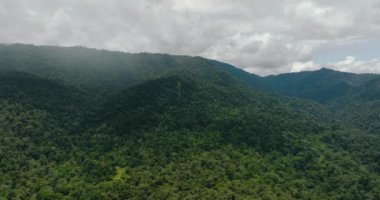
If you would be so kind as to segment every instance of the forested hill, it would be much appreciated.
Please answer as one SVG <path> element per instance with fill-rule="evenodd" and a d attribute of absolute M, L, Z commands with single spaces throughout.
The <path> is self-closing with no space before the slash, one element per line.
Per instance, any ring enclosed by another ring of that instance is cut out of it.
<path fill-rule="evenodd" d="M 379 107 L 380 94 L 379 85 L 380 75 L 376 74 L 357 74 L 341 72 L 325 68 L 321 69 L 316 71 L 284 74 L 273 76 L 263 77 L 259 82 L 260 87 L 281 94 L 292 97 L 307 99 L 318 102 L 323 105 L 331 111 L 337 114 L 337 118 L 341 119 L 348 122 L 347 124 L 352 125 L 373 133 L 380 132 L 380 112 Z"/>
<path fill-rule="evenodd" d="M 0 199 L 340 199 L 380 199 L 380 135 L 378 131 L 378 75 L 356 75 L 327 70 L 263 77 L 250 74 L 231 65 L 199 57 L 177 56 L 162 54 L 132 54 L 75 47 L 44 47 L 18 44 L 0 46 Z"/>
<path fill-rule="evenodd" d="M 309 99 L 323 103 L 328 102 L 346 95 L 350 95 L 356 92 L 376 78 L 380 78 L 380 75 L 370 74 L 357 74 L 341 72 L 325 68 L 315 71 L 295 73 L 283 74 L 275 76 L 269 76 L 262 79 L 261 83 L 267 87 L 278 92 L 286 95 Z"/>
<path fill-rule="evenodd" d="M 80 88 L 100 90 L 103 89 L 121 89 L 159 77 L 172 71 L 176 71 L 180 68 L 184 69 L 195 68 L 202 66 L 223 66 L 231 69 L 235 68 L 226 64 L 198 57 L 180 56 L 173 56 L 165 54 L 154 54 L 142 53 L 132 54 L 120 52 L 114 52 L 102 50 L 90 49 L 82 47 L 70 47 L 66 48 L 50 46 L 40 46 L 17 44 L 15 45 L 0 45 L 0 70 L 13 70 L 25 72 L 37 75 L 44 78 L 69 84 Z"/>

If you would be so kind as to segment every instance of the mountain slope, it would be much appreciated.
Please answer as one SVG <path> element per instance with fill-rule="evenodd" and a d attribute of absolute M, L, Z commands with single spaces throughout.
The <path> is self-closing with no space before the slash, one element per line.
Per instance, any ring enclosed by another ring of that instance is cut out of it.
<path fill-rule="evenodd" d="M 40 46 L 17 44 L 15 45 L 0 45 L 0 70 L 17 71 L 24 72 L 37 75 L 44 78 L 60 82 L 93 91 L 115 89 L 120 90 L 145 81 L 159 77 L 172 71 L 178 71 L 181 67 L 184 71 L 189 68 L 196 68 L 201 69 L 200 66 L 212 66 L 231 70 L 235 70 L 235 68 L 226 64 L 198 57 L 182 56 L 175 56 L 164 54 L 153 54 L 143 53 L 133 54 L 92 49 L 81 47 L 71 47 L 67 48 L 48 46 Z M 247 72 L 242 74 L 250 76 Z"/>
<path fill-rule="evenodd" d="M 35 74 L 41 77 L 50 79 L 77 86 L 82 88 L 95 90 L 125 87 L 149 79 L 162 72 L 176 65 L 176 61 L 175 57 L 161 54 L 131 54 L 119 52 L 112 52 L 101 50 L 90 49 L 81 47 L 73 47 L 67 48 L 47 46 L 39 47 L 40 46 L 16 44 L 17 45 L 0 45 L 0 69 L 5 70 L 15 70 Z"/>
<path fill-rule="evenodd" d="M 337 111 L 338 116 L 345 120 L 350 124 L 354 125 L 366 131 L 373 133 L 380 133 L 380 86 L 380 77 L 370 81 L 359 88 L 357 90 L 355 93 L 341 97 L 332 102 L 328 105 L 331 109 Z"/>
<path fill-rule="evenodd" d="M 4 71 L 0 73 L 0 100 L 9 102 L 22 104 L 22 105 L 31 109 L 37 109 L 46 111 L 52 114 L 57 120 L 61 120 L 63 122 L 80 120 L 82 114 L 81 107 L 84 113 L 89 103 L 87 93 L 73 87 L 64 85 L 53 81 L 44 79 L 32 74 L 14 71 Z"/>
<path fill-rule="evenodd" d="M 378 103 L 380 96 L 379 86 L 380 75 L 372 74 L 357 74 L 340 72 L 324 68 L 317 71 L 293 73 L 264 77 L 258 80 L 258 85 L 262 88 L 273 92 L 291 97 L 306 99 L 320 103 L 331 112 L 335 114 L 335 119 L 345 124 L 345 126 L 359 128 L 372 133 L 377 133 L 380 131 L 379 120 L 380 112 Z M 251 77 L 256 83 L 257 77 Z"/>
<path fill-rule="evenodd" d="M 273 148 L 279 148 L 282 146 L 281 133 L 285 130 L 309 130 L 322 128 L 317 125 L 305 122 L 305 116 L 298 116 L 282 103 L 278 102 L 275 98 L 259 92 L 254 93 L 250 91 L 242 85 L 235 83 L 231 77 L 231 82 L 222 79 L 226 82 L 222 87 L 215 84 L 204 82 L 186 77 L 173 76 L 150 81 L 123 91 L 118 95 L 109 101 L 99 116 L 118 132 L 125 134 L 129 132 L 140 132 L 157 130 L 168 131 L 180 130 L 203 131 L 207 130 L 214 131 L 219 131 L 225 133 L 226 139 L 230 138 L 234 138 L 235 142 L 243 141 L 241 137 L 245 137 L 245 142 L 250 142 L 258 148 L 265 150 L 269 150 Z M 278 125 L 275 127 L 270 127 L 272 123 Z M 255 132 L 254 136 L 249 134 Z M 261 123 L 256 124 L 257 120 Z"/>
<path fill-rule="evenodd" d="M 239 82 L 227 81 L 217 90 L 218 77 L 209 77 L 210 81 L 195 79 L 204 75 L 198 73 L 196 77 L 186 76 L 179 73 L 175 76 L 164 77 L 146 82 L 121 92 L 110 100 L 106 105 L 101 115 L 106 116 L 100 126 L 88 131 L 88 148 L 95 152 L 100 149 L 106 152 L 102 160 L 107 160 L 108 165 L 116 166 L 114 173 L 106 171 L 100 174 L 108 174 L 102 183 L 96 186 L 98 191 L 111 190 L 116 198 L 156 198 L 167 197 L 196 199 L 202 197 L 223 199 L 240 198 L 295 199 L 320 198 L 344 199 L 376 199 L 379 194 L 375 183 L 379 182 L 377 172 L 372 171 L 341 149 L 334 151 L 328 145 L 334 143 L 322 136 L 334 134 L 335 130 L 322 128 L 313 122 L 305 123 L 305 117 L 299 116 L 282 102 L 269 95 L 249 89 Z M 105 199 L 112 195 L 99 192 Z M 345 145 L 339 141 L 334 144 Z M 370 144 L 371 150 L 376 144 Z M 371 184 L 362 184 L 362 180 Z M 116 158 L 113 162 L 108 158 Z M 241 92 L 245 95 L 235 95 Z M 127 161 L 121 157 L 128 157 Z"/>
<path fill-rule="evenodd" d="M 42 47 L 19 45 L 1 46 L 0 63 L 0 199 L 212 199 L 380 199 L 380 173 L 377 166 L 380 153 L 377 143 L 380 137 L 355 129 L 351 129 L 332 112 L 322 105 L 313 101 L 276 95 L 265 87 L 263 78 L 245 72 L 230 65 L 198 57 L 176 56 L 156 54 L 129 54 L 81 48 Z M 377 97 L 371 93 L 376 87 L 375 83 L 360 80 L 354 83 L 369 84 L 375 87 L 354 97 L 364 102 L 373 102 Z M 301 80 L 306 82 L 306 76 Z"/>

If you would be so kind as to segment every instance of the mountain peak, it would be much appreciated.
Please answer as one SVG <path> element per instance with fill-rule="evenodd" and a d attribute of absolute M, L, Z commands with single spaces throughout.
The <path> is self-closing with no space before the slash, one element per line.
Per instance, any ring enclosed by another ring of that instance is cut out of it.
<path fill-rule="evenodd" d="M 331 68 L 323 67 L 317 71 L 336 71 L 331 69 L 329 69 Z"/>
<path fill-rule="evenodd" d="M 332 68 L 323 67 L 318 70 L 314 71 L 314 72 L 318 72 L 333 73 L 345 73 L 347 72 L 343 72 L 331 69 Z"/>

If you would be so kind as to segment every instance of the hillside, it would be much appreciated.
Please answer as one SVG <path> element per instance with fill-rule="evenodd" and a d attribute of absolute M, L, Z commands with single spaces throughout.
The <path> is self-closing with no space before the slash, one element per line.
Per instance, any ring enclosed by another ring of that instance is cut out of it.
<path fill-rule="evenodd" d="M 366 123 L 372 124 L 371 134 L 376 128 L 376 119 L 371 121 L 378 110 L 369 108 L 374 115 L 359 115 L 363 105 L 376 105 L 378 82 L 374 75 L 356 75 L 324 70 L 271 77 L 261 77 L 253 75 L 227 64 L 198 57 L 176 56 L 157 54 L 130 54 L 82 48 L 42 47 L 27 45 L 1 45 L 0 53 L 0 199 L 338 199 L 380 199 L 379 147 L 380 135 L 370 134 Z M 339 117 L 360 101 L 356 119 Z M 348 88 L 341 93 L 334 93 L 341 88 Z M 302 90 L 300 83 L 308 83 Z M 323 94 L 323 99 L 313 97 Z"/>
<path fill-rule="evenodd" d="M 173 56 L 165 54 L 154 54 L 142 53 L 132 54 L 120 52 L 114 52 L 102 50 L 90 49 L 82 47 L 73 47 L 65 48 L 50 46 L 45 46 L 41 47 L 32 45 L 14 44 L 16 45 L 0 45 L 0 70 L 5 71 L 19 71 L 34 74 L 47 79 L 76 86 L 76 87 L 96 91 L 114 89 L 118 90 L 159 77 L 160 75 L 169 73 L 172 71 L 178 71 L 179 68 L 191 68 L 195 66 L 225 66 L 226 64 L 204 59 L 199 57 L 179 56 Z M 231 69 L 236 69 L 232 66 L 227 67 Z"/>
<path fill-rule="evenodd" d="M 259 83 L 261 87 L 283 95 L 316 101 L 323 105 L 332 112 L 336 113 L 336 117 L 346 122 L 347 126 L 356 127 L 372 133 L 379 133 L 380 127 L 378 122 L 380 114 L 378 101 L 380 96 L 379 83 L 380 75 L 374 74 L 357 74 L 340 72 L 324 68 L 317 71 L 285 74 L 274 76 L 263 77 Z"/>

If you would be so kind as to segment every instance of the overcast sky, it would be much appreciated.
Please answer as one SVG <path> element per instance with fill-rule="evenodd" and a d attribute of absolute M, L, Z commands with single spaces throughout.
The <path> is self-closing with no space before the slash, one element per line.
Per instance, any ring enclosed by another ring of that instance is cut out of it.
<path fill-rule="evenodd" d="M 27 43 L 41 45 L 82 46 L 130 52 L 155 52 L 175 54 L 197 55 L 226 62 L 257 74 L 264 75 L 315 69 L 326 67 L 342 71 L 380 73 L 380 1 L 375 0 L 211 0 L 0 0 L 0 43 Z"/>

